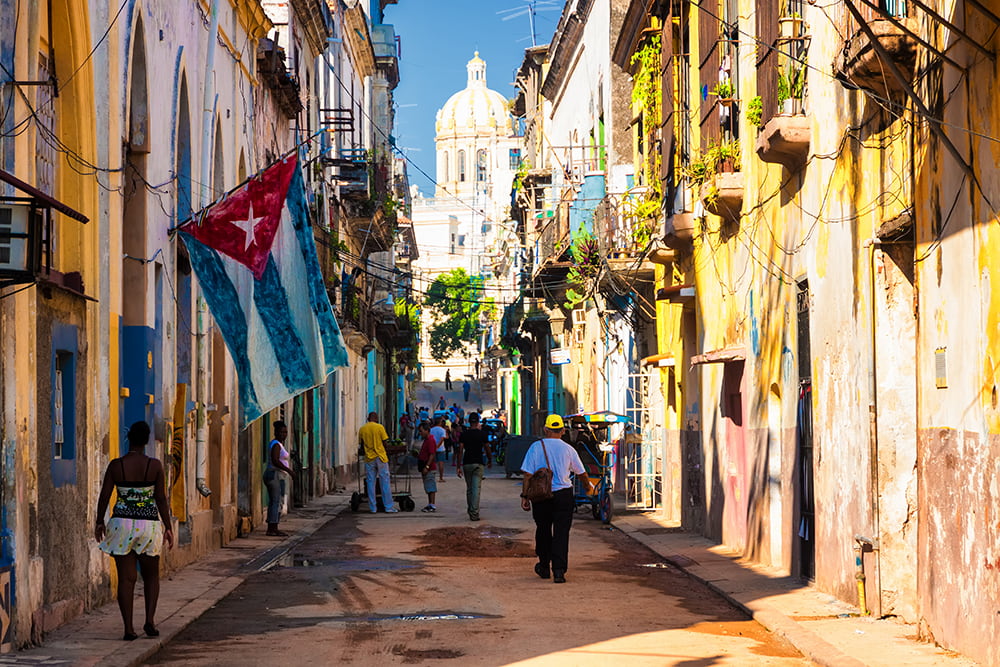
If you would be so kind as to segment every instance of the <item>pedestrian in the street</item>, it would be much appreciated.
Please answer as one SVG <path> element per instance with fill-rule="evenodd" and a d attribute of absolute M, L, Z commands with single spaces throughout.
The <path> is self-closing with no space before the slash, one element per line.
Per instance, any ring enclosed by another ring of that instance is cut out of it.
<path fill-rule="evenodd" d="M 279 530 L 280 514 L 286 492 L 286 480 L 281 473 L 287 473 L 289 481 L 293 479 L 293 472 L 290 466 L 290 454 L 283 444 L 287 441 L 288 431 L 286 424 L 282 421 L 274 421 L 273 426 L 273 437 L 268 446 L 267 462 L 263 480 L 268 492 L 267 526 L 266 536 L 286 537 L 287 533 Z"/>
<path fill-rule="evenodd" d="M 440 481 L 444 482 L 444 465 L 447 460 L 447 451 L 445 443 L 447 436 L 447 431 L 444 425 L 445 421 L 441 416 L 434 420 L 434 425 L 430 429 L 430 434 L 435 438 L 436 460 L 440 465 L 437 466 Z"/>
<path fill-rule="evenodd" d="M 400 418 L 400 432 L 402 441 L 405 443 L 409 442 L 411 438 L 411 418 L 409 412 L 404 412 Z"/>
<path fill-rule="evenodd" d="M 551 574 L 555 583 L 566 583 L 565 575 L 568 568 L 568 556 L 569 536 L 575 504 L 570 473 L 584 476 L 585 470 L 579 455 L 573 447 L 561 439 L 564 429 L 563 419 L 558 414 L 550 414 L 545 420 L 544 437 L 532 444 L 525 456 L 521 467 L 524 477 L 521 499 L 522 510 L 531 511 L 536 526 L 535 539 L 535 550 L 538 560 L 534 568 L 536 575 L 547 580 Z M 524 494 L 532 475 L 545 466 L 552 471 L 552 497 L 546 500 L 534 502 L 529 501 Z"/>
<path fill-rule="evenodd" d="M 463 383 L 462 388 L 463 386 L 464 402 L 468 402 L 470 397 L 471 385 L 467 378 Z"/>
<path fill-rule="evenodd" d="M 480 427 L 480 422 L 478 414 L 474 413 L 469 416 L 469 423 L 468 428 L 464 429 L 458 439 L 459 443 L 455 459 L 460 461 L 460 466 L 457 473 L 460 478 L 464 476 L 467 488 L 467 510 L 470 521 L 480 521 L 480 515 L 479 509 L 481 486 L 485 473 L 485 468 L 492 468 L 492 456 L 485 432 Z"/>
<path fill-rule="evenodd" d="M 428 421 L 430 417 L 429 409 L 426 407 L 420 407 L 418 414 L 418 423 Z"/>
<path fill-rule="evenodd" d="M 476 359 L 475 364 L 475 375 L 477 379 L 480 377 L 481 361 L 478 359 Z"/>
<path fill-rule="evenodd" d="M 442 396 L 439 398 L 437 410 L 445 410 L 446 408 L 446 402 L 444 396 Z"/>
<path fill-rule="evenodd" d="M 445 377 L 445 387 L 446 391 L 450 391 L 453 389 L 453 385 L 450 373 L 450 369 L 447 369 Z"/>
<path fill-rule="evenodd" d="M 436 479 L 437 455 L 437 442 L 432 434 L 429 425 L 423 421 L 418 428 L 419 437 L 424 440 L 418 455 L 418 469 L 422 477 L 423 486 L 428 498 L 428 504 L 421 510 L 425 512 L 436 512 L 436 506 L 435 502 L 437 489 Z"/>
<path fill-rule="evenodd" d="M 142 570 L 145 607 L 144 633 L 153 638 L 160 634 L 154 622 L 160 586 L 159 571 L 159 558 L 164 540 L 170 549 L 173 545 L 173 537 L 169 506 L 166 498 L 164 469 L 160 460 L 145 455 L 144 448 L 149 440 L 150 428 L 144 420 L 131 425 L 127 435 L 128 451 L 125 455 L 110 462 L 106 470 L 97 505 L 94 535 L 101 550 L 113 556 L 117 574 L 117 599 L 124 626 L 123 640 L 130 641 L 137 639 L 133 624 L 133 601 L 138 565 Z M 105 518 L 112 491 L 117 490 L 117 501 L 106 525 Z"/>
<path fill-rule="evenodd" d="M 391 491 L 388 458 L 385 446 L 389 437 L 383 426 L 378 421 L 378 414 L 373 411 L 368 414 L 368 421 L 359 431 L 359 445 L 363 452 L 365 460 L 367 490 L 370 512 L 377 513 L 376 486 L 376 476 L 380 486 L 383 505 L 387 513 L 395 513 L 400 511 L 395 505 Z"/>

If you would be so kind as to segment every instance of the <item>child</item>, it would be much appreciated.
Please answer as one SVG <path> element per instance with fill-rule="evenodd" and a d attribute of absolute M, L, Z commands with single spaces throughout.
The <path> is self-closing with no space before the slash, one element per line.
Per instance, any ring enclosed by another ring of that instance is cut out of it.
<path fill-rule="evenodd" d="M 423 512 L 431 513 L 436 511 L 435 503 L 437 488 L 436 474 L 437 468 L 437 441 L 430 433 L 430 426 L 424 421 L 419 427 L 419 436 L 423 442 L 418 457 L 418 468 L 422 476 L 424 489 L 428 496 L 428 505 L 422 508 Z"/>

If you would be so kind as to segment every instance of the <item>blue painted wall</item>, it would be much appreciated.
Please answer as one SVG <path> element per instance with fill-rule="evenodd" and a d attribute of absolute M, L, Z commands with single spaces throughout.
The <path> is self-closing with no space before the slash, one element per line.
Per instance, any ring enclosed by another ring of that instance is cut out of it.
<path fill-rule="evenodd" d="M 604 174 L 596 174 L 585 175 L 583 184 L 569 208 L 569 215 L 571 236 L 575 237 L 582 232 L 594 233 L 593 217 L 596 208 L 606 195 L 606 184 Z"/>

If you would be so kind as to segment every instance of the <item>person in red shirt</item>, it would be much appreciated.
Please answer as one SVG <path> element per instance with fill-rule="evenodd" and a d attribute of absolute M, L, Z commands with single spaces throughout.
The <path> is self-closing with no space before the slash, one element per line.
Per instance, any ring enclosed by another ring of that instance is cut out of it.
<path fill-rule="evenodd" d="M 418 455 L 418 467 L 422 475 L 424 489 L 428 496 L 428 505 L 422 508 L 422 512 L 436 512 L 435 504 L 437 488 L 436 472 L 437 468 L 437 441 L 430 431 L 430 427 L 425 421 L 418 426 L 419 436 L 422 441 L 422 445 Z"/>

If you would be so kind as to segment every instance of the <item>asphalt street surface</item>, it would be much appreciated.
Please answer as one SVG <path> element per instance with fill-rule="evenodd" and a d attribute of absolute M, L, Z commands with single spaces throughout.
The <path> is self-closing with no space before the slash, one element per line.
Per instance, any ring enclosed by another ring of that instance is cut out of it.
<path fill-rule="evenodd" d="M 565 585 L 540 579 L 533 572 L 533 522 L 518 506 L 519 482 L 493 472 L 483 483 L 482 522 L 469 522 L 465 509 L 465 486 L 449 465 L 447 481 L 439 485 L 438 514 L 420 513 L 426 501 L 418 478 L 411 486 L 418 510 L 392 515 L 345 511 L 295 547 L 280 562 L 256 573 L 168 644 L 149 664 L 212 665 L 412 665 L 416 664 L 491 665 L 810 665 L 788 644 L 624 534 L 593 519 L 588 509 L 577 514 L 571 534 L 570 567 Z"/>

